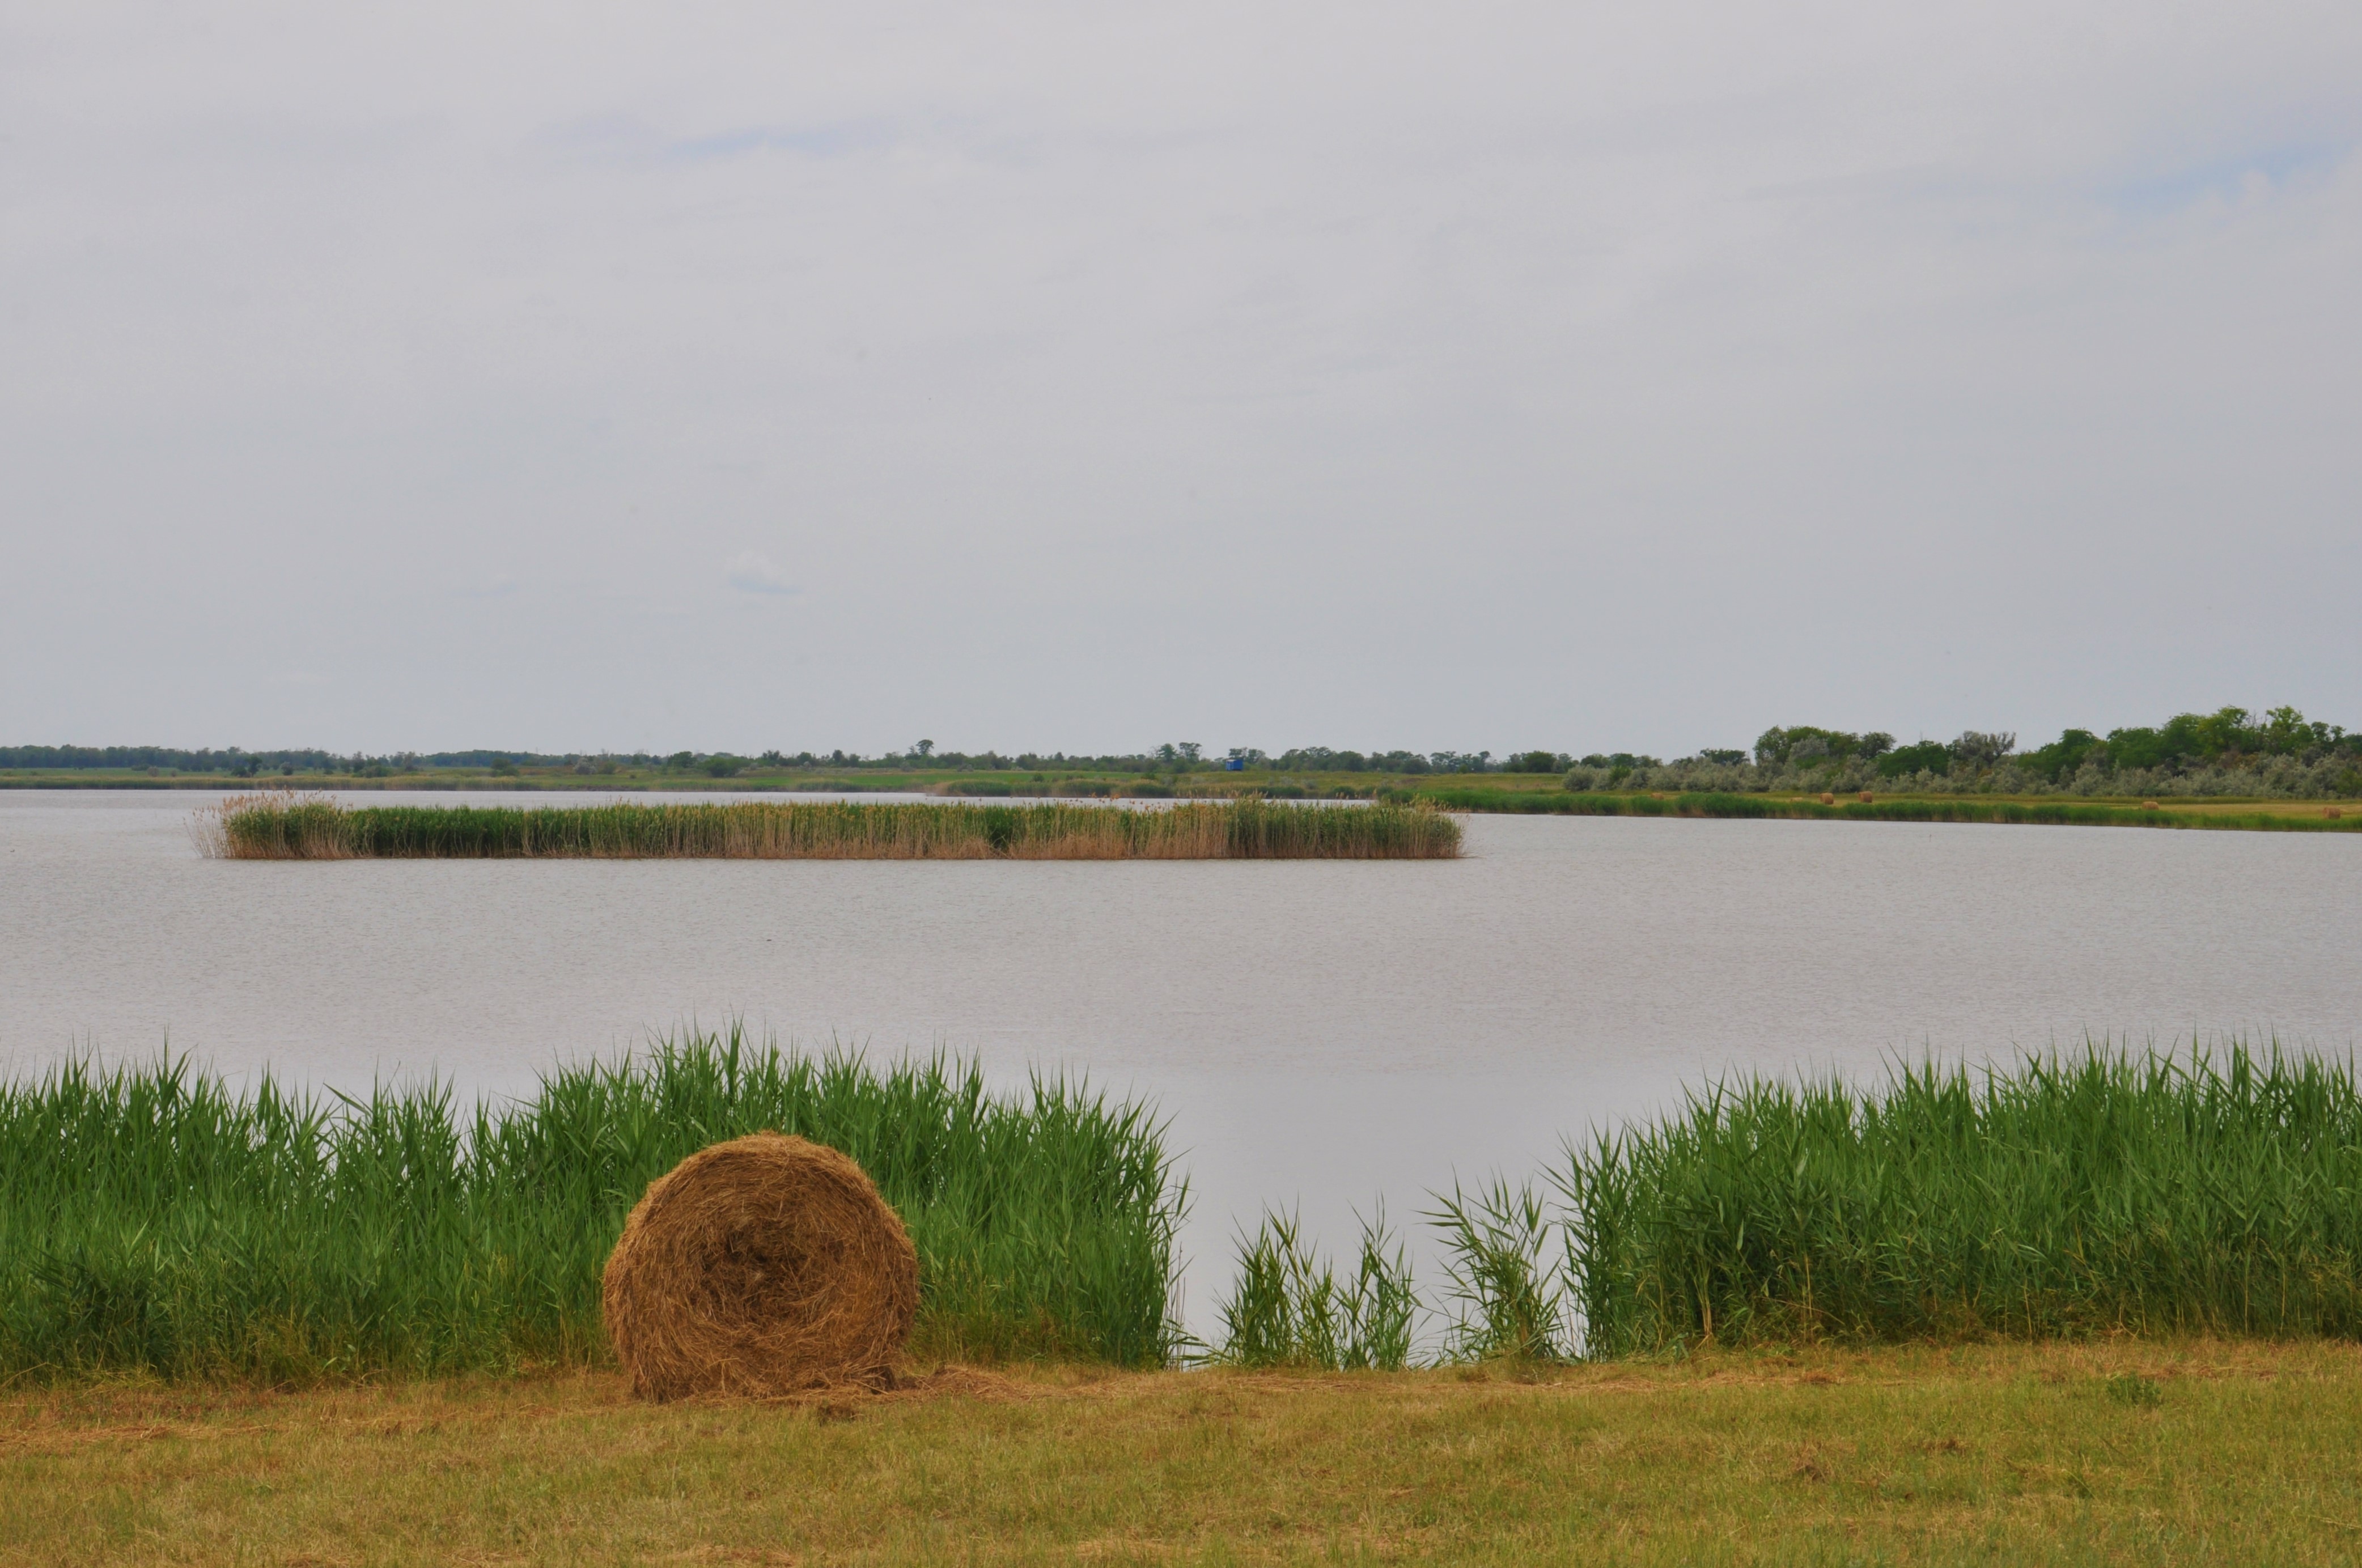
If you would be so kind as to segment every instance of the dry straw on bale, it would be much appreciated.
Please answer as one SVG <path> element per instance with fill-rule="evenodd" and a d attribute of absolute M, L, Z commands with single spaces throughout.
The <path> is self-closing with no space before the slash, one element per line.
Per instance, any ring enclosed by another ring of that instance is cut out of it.
<path fill-rule="evenodd" d="M 662 1400 L 704 1392 L 764 1397 L 833 1384 L 891 1382 L 893 1360 L 910 1333 L 919 1299 L 916 1252 L 899 1219 L 855 1161 L 835 1149 L 767 1132 L 700 1150 L 653 1183 L 631 1214 L 604 1270 L 602 1303 L 607 1331 L 637 1395 Z"/>

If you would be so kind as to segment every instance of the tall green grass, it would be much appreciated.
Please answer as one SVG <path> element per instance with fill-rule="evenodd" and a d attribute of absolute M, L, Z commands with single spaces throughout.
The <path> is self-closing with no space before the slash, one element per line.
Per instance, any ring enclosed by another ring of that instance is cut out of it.
<path fill-rule="evenodd" d="M 646 1182 L 707 1143 L 766 1128 L 801 1134 L 853 1153 L 910 1226 L 922 1263 L 918 1354 L 1169 1365 L 1185 1342 L 1175 1316 L 1175 1236 L 1187 1198 L 1153 1114 L 1054 1079 L 996 1096 L 971 1063 L 787 1053 L 735 1030 L 664 1039 L 638 1058 L 555 1070 L 530 1098 L 458 1108 L 446 1087 L 310 1098 L 262 1079 L 242 1092 L 178 1059 L 107 1069 L 80 1059 L 0 1087 L 0 1379 L 125 1371 L 272 1382 L 602 1362 L 599 1269 Z M 1442 1243 L 1441 1359 L 1596 1359 L 1688 1345 L 2180 1333 L 2362 1339 L 2362 1101 L 2352 1064 L 2233 1044 L 2212 1052 L 2135 1052 L 2103 1044 L 1981 1071 L 1928 1063 L 1897 1068 L 1883 1084 L 1744 1079 L 1695 1092 L 1673 1113 L 1595 1136 L 1536 1182 L 1454 1187 L 1425 1217 Z M 1420 1298 L 1380 1211 L 1348 1272 L 1318 1255 L 1290 1217 L 1268 1215 L 1241 1251 L 1210 1359 L 1237 1365 L 1385 1368 L 1409 1364 Z"/>
<path fill-rule="evenodd" d="M 234 859 L 459 858 L 1056 859 L 1418 859 L 1455 857 L 1460 853 L 1461 826 L 1447 814 L 1418 806 L 1290 806 L 1252 799 L 1141 810 L 1054 803 L 1011 806 L 925 803 L 740 801 L 722 804 L 628 803 L 565 807 L 345 806 L 326 797 L 265 794 L 233 798 L 197 817 L 197 842 L 211 856 Z"/>
<path fill-rule="evenodd" d="M 1444 1278 L 1429 1310 L 1425 1355 L 1444 1363 L 1606 1359 L 1703 1343 L 1882 1343 L 2202 1333 L 2275 1338 L 2362 1338 L 2362 1102 L 2351 1065 L 2233 1044 L 2211 1053 L 2131 1052 L 2104 1043 L 1977 1072 L 1929 1064 L 1898 1069 L 1883 1085 L 1744 1080 L 1700 1091 L 1673 1114 L 1597 1136 L 1535 1182 L 1499 1179 L 1436 1194 L 1424 1218 L 1439 1242 Z M 1236 1285 L 1220 1305 L 1223 1338 L 1211 1359 L 1246 1365 L 1346 1366 L 1357 1291 L 1318 1255 L 1289 1217 L 1271 1216 L 1240 1245 Z M 1416 1303 L 1406 1266 L 1390 1299 Z"/>
<path fill-rule="evenodd" d="M 0 1379 L 116 1371 L 275 1381 L 602 1361 L 599 1275 L 629 1209 L 651 1179 L 704 1144 L 766 1128 L 804 1135 L 857 1158 L 910 1227 L 922 1264 L 918 1353 L 988 1358 L 1040 1354 L 1161 1365 L 1175 1351 L 1175 1234 L 1186 1198 L 1152 1113 L 1052 1079 L 1009 1096 L 988 1093 L 975 1065 L 940 1058 L 877 1066 L 853 1055 L 787 1053 L 733 1030 L 668 1038 L 635 1058 L 556 1070 L 531 1099 L 459 1108 L 444 1086 L 315 1099 L 262 1079 L 243 1093 L 180 1059 L 105 1069 L 80 1059 L 0 1087 Z"/>
<path fill-rule="evenodd" d="M 1224 1338 L 1209 1359 L 1220 1364 L 1250 1367 L 1293 1367 L 1320 1370 L 1400 1370 L 1410 1363 L 1415 1321 L 1419 1307 L 1406 1251 L 1386 1227 L 1382 1203 L 1363 1225 L 1356 1267 L 1341 1278 L 1332 1261 L 1318 1255 L 1303 1237 L 1296 1216 L 1267 1212 L 1253 1236 L 1239 1240 L 1239 1277 L 1219 1309 Z"/>
<path fill-rule="evenodd" d="M 1565 1201 L 1567 1275 L 1590 1355 L 1615 1355 L 1694 1342 L 1749 1343 L 1819 1338 L 1855 1342 L 2173 1332 L 2362 1338 L 2362 1108 L 2352 1065 L 2235 1044 L 2211 1054 L 2136 1053 L 2100 1045 L 1985 1073 L 1929 1064 L 1898 1069 L 1882 1087 L 1743 1080 L 1694 1095 L 1676 1115 L 1596 1137 L 1553 1174 Z"/>
<path fill-rule="evenodd" d="M 1529 1180 L 1515 1187 L 1498 1177 L 1472 1191 L 1456 1184 L 1451 1195 L 1436 1194 L 1438 1207 L 1426 1217 L 1442 1234 L 1446 1254 L 1447 1297 L 1451 1310 L 1444 1347 L 1446 1359 L 1464 1361 L 1499 1360 L 1552 1363 L 1568 1359 L 1574 1341 L 1567 1318 L 1567 1276 L 1549 1254 L 1553 1223 L 1545 1196 Z"/>

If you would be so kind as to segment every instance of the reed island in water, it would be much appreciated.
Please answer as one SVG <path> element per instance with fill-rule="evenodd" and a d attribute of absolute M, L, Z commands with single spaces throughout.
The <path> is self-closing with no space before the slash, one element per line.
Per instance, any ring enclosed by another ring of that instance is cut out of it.
<path fill-rule="evenodd" d="M 1461 826 L 1446 813 L 1424 806 L 1382 805 L 1348 807 L 1275 805 L 1255 799 L 1184 803 L 1160 810 L 1054 803 L 1012 806 L 934 803 L 766 802 L 640 804 L 534 808 L 404 806 L 348 807 L 325 797 L 265 794 L 234 797 L 198 814 L 194 827 L 201 849 L 215 858 L 265 860 L 396 858 L 1213 860 L 1221 859 L 1451 859 L 1461 854 Z"/>

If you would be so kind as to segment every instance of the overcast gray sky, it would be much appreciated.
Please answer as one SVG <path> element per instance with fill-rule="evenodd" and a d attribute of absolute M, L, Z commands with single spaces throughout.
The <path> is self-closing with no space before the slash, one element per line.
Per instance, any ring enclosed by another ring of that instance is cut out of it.
<path fill-rule="evenodd" d="M 1690 751 L 1795 721 L 1917 733 L 2147 722 L 2181 708 L 2282 702 L 2362 726 L 2362 5 L 2326 4 L 1288 4 L 126 5 L 0 1 L 0 742 L 708 750 L 1227 745 Z"/>

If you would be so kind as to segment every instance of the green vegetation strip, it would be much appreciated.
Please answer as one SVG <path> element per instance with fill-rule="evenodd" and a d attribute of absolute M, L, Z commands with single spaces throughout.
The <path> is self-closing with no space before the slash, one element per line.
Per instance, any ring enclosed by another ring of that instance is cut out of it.
<path fill-rule="evenodd" d="M 445 1089 L 309 1101 L 263 1080 L 243 1094 L 178 1062 L 102 1071 L 80 1061 L 0 1088 L 0 1379 L 46 1383 L 116 1373 L 279 1383 L 605 1363 L 599 1271 L 647 1180 L 705 1144 L 768 1127 L 851 1152 L 910 1226 L 922 1263 L 917 1357 L 1172 1365 L 1188 1347 L 1175 1321 L 1175 1234 L 1187 1197 L 1153 1115 L 1056 1080 L 988 1095 L 973 1064 L 788 1055 L 732 1034 L 673 1038 L 635 1060 L 558 1070 L 528 1100 L 456 1112 Z M 1533 1365 L 1724 1347 L 2220 1336 L 2362 1341 L 2362 1102 L 2352 1065 L 2234 1044 L 2213 1055 L 2090 1047 L 1981 1072 L 1922 1063 L 1873 1086 L 1747 1080 L 1700 1091 L 1670 1116 L 1597 1135 L 1533 1180 L 1439 1192 L 1423 1217 L 1440 1241 L 1441 1275 L 1423 1294 L 1380 1211 L 1341 1269 L 1276 1213 L 1240 1239 L 1240 1267 L 1206 1358 L 1240 1365 L 1393 1369 L 1425 1361 Z M 1421 1348 L 1413 1331 L 1423 1314 L 1441 1337 Z"/>
<path fill-rule="evenodd" d="M 1452 1188 L 1422 1216 L 1437 1232 L 1443 1273 L 1423 1303 L 1440 1321 L 1442 1362 L 1536 1365 L 1649 1354 L 1706 1344 L 1753 1347 L 2207 1334 L 2278 1339 L 2362 1339 L 2362 1108 L 2351 1066 L 2233 1045 L 2215 1057 L 2129 1052 L 2103 1044 L 1981 1074 L 1923 1064 L 1874 1089 L 1748 1080 L 1697 1094 L 1674 1116 L 1599 1136 L 1535 1180 Z M 1405 1365 L 1413 1282 L 1380 1217 L 1363 1227 L 1358 1266 L 1341 1270 L 1300 1238 L 1290 1216 L 1269 1213 L 1241 1253 L 1214 1358 L 1238 1365 L 1343 1369 Z"/>
<path fill-rule="evenodd" d="M 324 797 L 263 795 L 236 797 L 197 816 L 198 842 L 207 854 L 231 859 L 461 858 L 1045 859 L 1430 859 L 1458 856 L 1462 829 L 1447 814 L 1417 804 L 1341 807 L 1279 806 L 1253 799 L 1140 810 L 1076 804 L 997 805 L 744 801 L 720 804 L 618 803 L 581 807 L 345 806 Z"/>
<path fill-rule="evenodd" d="M 2302 831 L 2352 831 L 2362 828 L 2362 814 L 2337 817 L 2267 812 L 2191 811 L 2057 801 L 2020 802 L 1975 797 L 1851 800 L 1828 805 L 1814 799 L 1719 793 L 1685 793 L 1659 796 L 1641 794 L 1521 792 L 1493 789 L 1418 790 L 1412 799 L 1449 810 L 1506 814 L 1741 818 L 2133 827 Z"/>
<path fill-rule="evenodd" d="M 456 1111 L 447 1089 L 381 1090 L 364 1101 L 292 1096 L 266 1077 L 244 1093 L 179 1061 L 104 1070 L 70 1061 L 41 1079 L 0 1085 L 0 1381 L 123 1372 L 270 1382 L 604 1362 L 599 1275 L 626 1213 L 652 1179 L 705 1144 L 766 1128 L 802 1135 L 850 1152 L 909 1225 L 922 1262 L 918 1353 L 989 1358 L 1042 1354 L 1126 1365 L 1164 1365 L 1173 1354 L 1174 1236 L 1184 1200 L 1158 1124 L 1147 1110 L 1050 1079 L 1007 1097 L 987 1093 L 976 1067 L 938 1058 L 876 1068 L 853 1056 L 801 1057 L 754 1046 L 735 1031 L 668 1040 L 639 1059 L 558 1070 L 527 1101 Z"/>
<path fill-rule="evenodd" d="M 2234 1047 L 2218 1058 L 2091 1049 L 2070 1058 L 2030 1058 L 2011 1073 L 1902 1068 L 1882 1088 L 1747 1081 L 1694 1095 L 1679 1114 L 1574 1148 L 1554 1181 L 1565 1203 L 1566 1273 L 1591 1355 L 1616 1355 L 1694 1343 L 1869 1342 L 2199 1333 L 2362 1338 L 2362 1109 L 2352 1065 Z"/>

